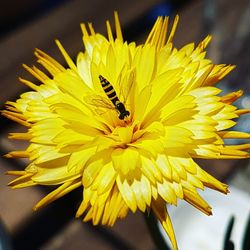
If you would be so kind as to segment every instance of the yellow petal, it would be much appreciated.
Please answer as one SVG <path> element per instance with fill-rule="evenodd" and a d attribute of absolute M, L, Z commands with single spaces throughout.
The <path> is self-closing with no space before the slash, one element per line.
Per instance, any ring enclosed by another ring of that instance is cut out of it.
<path fill-rule="evenodd" d="M 115 169 L 119 174 L 119 172 L 123 175 L 127 175 L 129 172 L 134 170 L 140 166 L 140 162 L 141 162 L 139 154 L 139 152 L 135 149 L 131 147 L 129 147 L 125 149 L 119 149 L 121 148 L 115 149 L 112 153 L 112 161 Z"/>
<path fill-rule="evenodd" d="M 131 210 L 133 212 L 135 212 L 137 208 L 137 203 L 135 195 L 132 189 L 128 183 L 126 179 L 122 181 L 119 175 L 118 176 L 116 180 L 116 181 L 118 188 L 121 193 L 122 197 L 127 205 Z"/>
<path fill-rule="evenodd" d="M 162 201 L 164 200 L 158 199 L 152 203 L 152 208 L 155 214 L 159 220 L 162 226 L 168 235 L 169 238 L 172 244 L 172 246 L 174 250 L 178 250 L 178 248 L 174 232 L 171 220 L 167 211 L 165 202 Z"/>

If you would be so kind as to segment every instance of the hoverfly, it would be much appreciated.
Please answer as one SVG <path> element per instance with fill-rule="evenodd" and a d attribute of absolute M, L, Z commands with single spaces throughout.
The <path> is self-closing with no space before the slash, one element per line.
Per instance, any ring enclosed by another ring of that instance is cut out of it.
<path fill-rule="evenodd" d="M 125 105 L 121 102 L 117 96 L 116 92 L 114 88 L 108 80 L 106 79 L 101 75 L 99 75 L 99 80 L 100 78 L 101 85 L 105 93 L 111 102 L 113 103 L 114 107 L 118 113 L 119 114 L 118 118 L 121 120 L 123 120 L 130 115 L 130 113 L 127 109 L 126 111 Z"/>

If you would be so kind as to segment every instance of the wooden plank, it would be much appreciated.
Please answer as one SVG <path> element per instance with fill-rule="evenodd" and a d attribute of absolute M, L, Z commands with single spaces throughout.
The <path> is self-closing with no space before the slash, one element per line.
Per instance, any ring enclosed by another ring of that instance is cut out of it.
<path fill-rule="evenodd" d="M 9 170 L 14 168 L 10 165 L 11 161 L 8 162 L 0 158 L 0 166 L 1 164 L 0 171 L 0 213 L 2 222 L 6 225 L 8 231 L 13 232 L 18 225 L 22 223 L 27 219 L 33 214 L 32 208 L 37 201 L 42 198 L 42 192 L 36 188 L 33 187 L 29 188 L 16 190 L 12 190 L 7 184 L 9 182 L 13 180 L 13 177 L 5 175 L 5 172 Z"/>

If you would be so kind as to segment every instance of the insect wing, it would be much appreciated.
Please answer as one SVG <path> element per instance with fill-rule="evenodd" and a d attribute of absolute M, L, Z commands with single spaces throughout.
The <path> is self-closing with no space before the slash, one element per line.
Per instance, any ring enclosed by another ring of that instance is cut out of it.
<path fill-rule="evenodd" d="M 129 95 L 131 92 L 132 87 L 135 79 L 135 72 L 133 69 L 129 74 L 129 76 L 127 78 L 126 84 L 122 84 L 121 78 L 120 77 L 118 81 L 119 91 L 119 96 L 121 99 L 121 100 L 125 105 L 129 103 L 128 102 Z"/>
<path fill-rule="evenodd" d="M 109 100 L 104 97 L 100 95 L 89 95 L 84 98 L 86 104 L 93 106 L 92 110 L 93 109 L 98 115 L 100 115 L 104 113 L 108 110 L 114 110 L 115 108 Z"/>

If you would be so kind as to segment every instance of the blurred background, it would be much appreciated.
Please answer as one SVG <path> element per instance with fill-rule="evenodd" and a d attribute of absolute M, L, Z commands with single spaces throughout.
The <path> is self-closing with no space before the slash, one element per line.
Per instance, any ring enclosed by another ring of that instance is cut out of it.
<path fill-rule="evenodd" d="M 18 76 L 33 80 L 21 66 L 22 62 L 31 65 L 35 63 L 33 52 L 35 48 L 40 48 L 51 55 L 63 64 L 63 60 L 53 40 L 58 38 L 72 57 L 76 57 L 78 51 L 83 50 L 81 39 L 80 22 L 93 22 L 95 30 L 105 34 L 105 23 L 107 19 L 113 20 L 113 11 L 118 10 L 126 41 L 132 41 L 143 42 L 158 15 L 169 15 L 173 17 L 177 12 L 180 16 L 180 20 L 174 41 L 177 48 L 194 41 L 196 44 L 208 34 L 213 34 L 213 39 L 208 51 L 208 56 L 217 63 L 237 64 L 237 68 L 219 85 L 225 92 L 241 89 L 245 90 L 245 97 L 236 104 L 241 108 L 250 108 L 250 4 L 249 0 L 171 0 L 167 1 L 159 0 L 130 0 L 124 1 L 108 0 L 104 1 L 98 0 L 87 1 L 83 0 L 23 0 L 1 1 L 0 16 L 0 95 L 1 110 L 7 100 L 14 100 L 27 88 L 18 82 Z M 3 174 L 8 170 L 21 169 L 25 166 L 26 162 L 17 160 L 7 160 L 0 157 L 0 249 L 29 250 L 37 249 L 50 250 L 69 250 L 74 249 L 97 250 L 121 249 L 152 250 L 156 249 L 141 213 L 131 214 L 123 221 L 118 221 L 113 228 L 96 227 L 73 218 L 81 197 L 81 190 L 77 190 L 36 213 L 32 212 L 32 206 L 51 189 L 43 187 L 13 190 L 5 186 L 12 178 Z M 207 191 L 202 194 L 206 196 L 213 208 L 214 216 L 213 221 L 210 216 L 208 221 L 204 221 L 206 216 L 184 204 L 170 210 L 181 250 L 210 250 L 233 249 L 230 240 L 234 241 L 235 249 L 242 250 L 250 249 L 249 245 L 250 173 L 249 161 L 245 160 L 238 161 L 231 160 L 219 161 L 199 161 L 207 171 L 231 186 L 231 198 L 212 192 Z M 0 151 L 1 155 L 21 147 L 26 147 L 22 143 L 8 140 L 6 135 L 10 132 L 21 131 L 21 127 L 1 116 L 0 127 Z M 250 115 L 246 115 L 238 121 L 237 129 L 250 132 Z M 210 245 L 213 241 L 219 244 Z"/>

